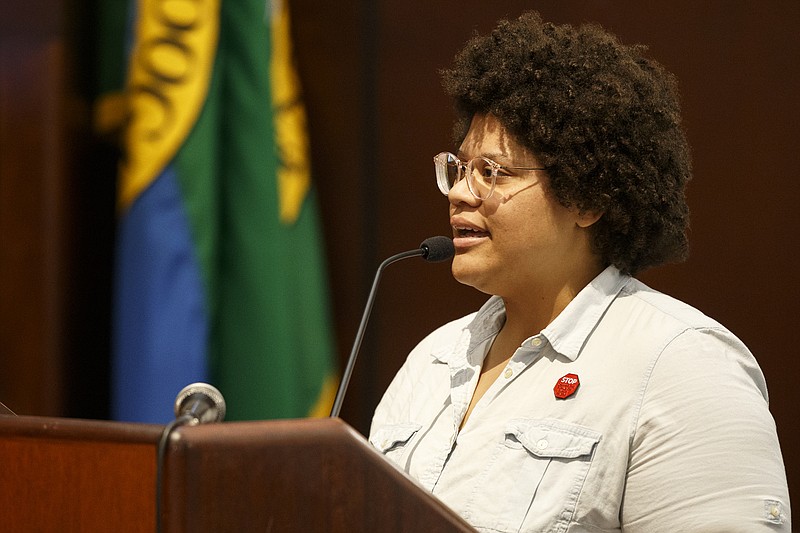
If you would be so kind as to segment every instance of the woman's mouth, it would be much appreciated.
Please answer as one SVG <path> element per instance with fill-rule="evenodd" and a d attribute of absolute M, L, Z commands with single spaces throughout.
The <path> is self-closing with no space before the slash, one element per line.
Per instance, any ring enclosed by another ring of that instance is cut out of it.
<path fill-rule="evenodd" d="M 460 227 L 456 226 L 453 228 L 456 237 L 474 238 L 477 237 L 486 237 L 490 234 L 486 231 L 471 227 Z"/>
<path fill-rule="evenodd" d="M 456 248 L 461 249 L 478 244 L 484 239 L 490 238 L 491 234 L 487 231 L 481 228 L 475 226 L 463 224 L 453 224 L 453 229 L 454 237 L 453 241 Z"/>

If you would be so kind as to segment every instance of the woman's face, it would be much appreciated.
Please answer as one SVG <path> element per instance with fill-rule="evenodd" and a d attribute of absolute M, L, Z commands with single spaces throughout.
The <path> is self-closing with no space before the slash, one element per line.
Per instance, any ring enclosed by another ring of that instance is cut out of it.
<path fill-rule="evenodd" d="M 597 262 L 591 251 L 588 228 L 598 217 L 579 213 L 576 209 L 563 207 L 548 191 L 548 176 L 543 170 L 499 170 L 496 188 L 490 198 L 480 201 L 470 193 L 465 179 L 458 182 L 449 190 L 450 218 L 456 251 L 452 266 L 453 275 L 459 281 L 486 293 L 507 297 L 530 293 L 531 288 L 546 290 L 549 285 L 563 283 L 565 275 L 578 268 L 582 271 Z M 464 162 L 478 156 L 486 157 L 504 166 L 517 167 L 542 167 L 535 155 L 516 141 L 493 115 L 476 115 L 457 155 Z"/>

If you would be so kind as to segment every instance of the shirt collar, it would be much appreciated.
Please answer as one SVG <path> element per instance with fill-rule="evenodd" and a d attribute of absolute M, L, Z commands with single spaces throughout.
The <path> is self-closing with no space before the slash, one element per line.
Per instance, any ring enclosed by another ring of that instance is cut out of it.
<path fill-rule="evenodd" d="M 447 364 L 470 364 L 465 359 L 475 352 L 475 349 L 488 339 L 494 337 L 499 331 L 505 320 L 505 309 L 503 301 L 500 297 L 492 295 L 467 323 L 454 343 L 446 343 L 433 350 L 431 354 L 434 359 Z M 475 363 L 480 365 L 481 361 L 476 361 Z"/>
<path fill-rule="evenodd" d="M 631 277 L 624 275 L 614 266 L 609 266 L 585 287 L 578 294 L 552 322 L 542 330 L 541 335 L 545 337 L 555 351 L 574 361 L 591 333 L 595 328 L 608 308 Z M 433 351 L 431 355 L 436 359 L 444 363 L 454 363 L 456 358 L 469 357 L 475 348 L 499 331 L 505 319 L 505 308 L 501 298 L 493 295 L 480 309 L 464 328 L 458 340 L 453 344 L 446 344 Z"/>
<path fill-rule="evenodd" d="M 630 276 L 624 275 L 613 265 L 608 267 L 583 289 L 578 294 L 556 318 L 542 331 L 543 335 L 557 352 L 574 361 L 591 333 L 596 327 L 607 310 L 622 289 L 630 281 Z"/>

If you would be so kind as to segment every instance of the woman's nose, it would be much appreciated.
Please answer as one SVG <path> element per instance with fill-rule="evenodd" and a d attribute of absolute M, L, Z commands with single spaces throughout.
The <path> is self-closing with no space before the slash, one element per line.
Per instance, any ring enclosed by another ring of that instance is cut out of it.
<path fill-rule="evenodd" d="M 447 196 L 451 204 L 457 205 L 463 203 L 474 206 L 480 204 L 480 199 L 476 198 L 471 192 L 468 186 L 467 179 L 463 178 L 455 183 L 450 189 Z"/>

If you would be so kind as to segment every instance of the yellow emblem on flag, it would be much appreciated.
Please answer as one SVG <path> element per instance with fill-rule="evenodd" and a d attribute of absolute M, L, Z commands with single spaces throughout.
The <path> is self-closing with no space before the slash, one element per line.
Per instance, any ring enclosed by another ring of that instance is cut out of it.
<path fill-rule="evenodd" d="M 290 36 L 290 21 L 288 11 L 283 1 L 273 0 L 271 18 L 272 51 L 270 69 L 271 90 L 273 103 L 275 132 L 279 163 L 277 177 L 280 221 L 291 225 L 298 218 L 305 198 L 310 188 L 310 161 L 306 111 L 301 99 L 299 79 L 293 61 L 293 55 Z"/>
<path fill-rule="evenodd" d="M 120 170 L 119 209 L 125 209 L 150 184 L 172 159 L 194 125 L 205 101 L 213 68 L 219 29 L 219 0 L 141 0 L 126 88 L 127 108 L 128 112 L 124 143 L 124 154 Z"/>

